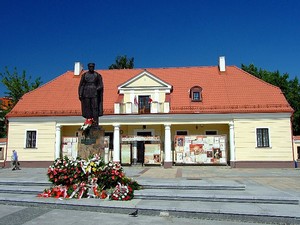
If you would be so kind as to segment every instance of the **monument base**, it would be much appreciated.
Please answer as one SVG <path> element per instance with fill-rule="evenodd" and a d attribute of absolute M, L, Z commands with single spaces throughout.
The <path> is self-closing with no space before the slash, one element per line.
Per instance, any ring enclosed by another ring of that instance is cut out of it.
<path fill-rule="evenodd" d="M 104 136 L 105 132 L 103 128 L 100 126 L 93 126 L 87 129 L 89 129 L 90 130 L 82 132 L 84 131 L 80 130 L 78 133 L 78 157 L 85 159 L 87 159 L 89 156 L 97 154 L 103 158 L 105 157 L 104 144 Z"/>
<path fill-rule="evenodd" d="M 173 162 L 164 162 L 164 166 L 165 170 L 167 168 L 172 168 Z"/>

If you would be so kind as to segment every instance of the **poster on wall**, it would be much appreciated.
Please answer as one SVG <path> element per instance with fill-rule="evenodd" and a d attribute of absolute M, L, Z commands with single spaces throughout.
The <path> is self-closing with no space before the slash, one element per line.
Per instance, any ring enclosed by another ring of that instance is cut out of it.
<path fill-rule="evenodd" d="M 144 160 L 144 164 L 161 164 L 160 146 L 160 144 L 145 144 L 145 151 Z"/>
<path fill-rule="evenodd" d="M 121 144 L 121 163 L 124 164 L 131 164 L 131 144 Z"/>
<path fill-rule="evenodd" d="M 175 163 L 186 164 L 226 164 L 227 160 L 226 159 L 226 135 L 196 135 L 194 136 L 175 136 Z"/>
<path fill-rule="evenodd" d="M 62 155 L 63 157 L 66 156 L 69 158 L 71 158 L 76 159 L 78 152 L 78 138 L 76 137 L 63 137 L 62 140 Z"/>

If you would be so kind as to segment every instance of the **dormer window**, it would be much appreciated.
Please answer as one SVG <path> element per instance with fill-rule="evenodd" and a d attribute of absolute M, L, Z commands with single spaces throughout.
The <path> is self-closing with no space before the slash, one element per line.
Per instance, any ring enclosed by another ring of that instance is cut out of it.
<path fill-rule="evenodd" d="M 191 88 L 190 91 L 190 95 L 191 101 L 195 102 L 199 102 L 202 101 L 202 88 L 199 86 L 195 86 Z"/>

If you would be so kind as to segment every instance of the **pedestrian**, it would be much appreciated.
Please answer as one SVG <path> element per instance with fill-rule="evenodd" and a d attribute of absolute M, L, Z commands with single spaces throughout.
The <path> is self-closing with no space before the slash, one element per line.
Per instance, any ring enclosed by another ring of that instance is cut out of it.
<path fill-rule="evenodd" d="M 13 167 L 12 171 L 13 170 L 20 170 L 19 164 L 20 166 L 20 164 L 18 160 L 18 155 L 16 150 L 13 150 L 12 153 Z"/>

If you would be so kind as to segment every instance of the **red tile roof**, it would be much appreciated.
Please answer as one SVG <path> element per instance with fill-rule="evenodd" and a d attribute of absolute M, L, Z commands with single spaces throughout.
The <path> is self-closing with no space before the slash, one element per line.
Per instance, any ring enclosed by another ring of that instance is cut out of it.
<path fill-rule="evenodd" d="M 170 113 L 264 113 L 293 112 L 280 89 L 257 78 L 234 66 L 226 66 L 226 72 L 220 73 L 217 66 L 209 67 L 194 67 L 172 68 L 153 68 L 147 69 L 150 73 L 173 86 L 173 90 L 169 97 L 170 105 Z M 24 95 L 7 117 L 58 116 L 81 116 L 80 103 L 77 92 L 80 76 L 74 76 L 73 71 L 69 71 L 38 88 Z M 117 87 L 144 71 L 144 69 L 124 69 L 122 70 L 96 70 L 102 75 L 104 86 L 104 114 L 113 114 L 114 110 L 114 103 L 118 100 L 119 96 Z M 191 102 L 189 95 L 189 89 L 196 85 L 202 87 L 203 102 Z"/>
<path fill-rule="evenodd" d="M 6 143 L 7 142 L 7 138 L 0 138 L 0 143 Z"/>
<path fill-rule="evenodd" d="M 300 136 L 293 136 L 294 141 L 300 141 Z"/>

